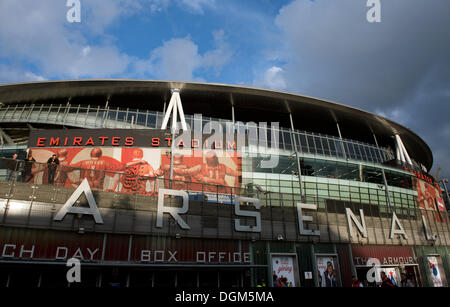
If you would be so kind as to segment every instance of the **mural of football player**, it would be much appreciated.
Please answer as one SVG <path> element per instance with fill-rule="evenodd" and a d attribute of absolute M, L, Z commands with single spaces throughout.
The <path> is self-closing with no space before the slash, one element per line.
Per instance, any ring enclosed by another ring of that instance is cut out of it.
<path fill-rule="evenodd" d="M 416 189 L 418 194 L 417 198 L 418 200 L 418 204 L 420 208 L 433 211 L 433 215 L 435 216 L 436 221 L 446 222 L 446 219 L 440 215 L 439 209 L 436 205 L 440 202 L 443 202 L 439 194 L 439 190 L 430 184 L 416 178 Z M 426 214 L 423 211 L 422 214 Z"/>
<path fill-rule="evenodd" d="M 107 160 L 101 159 L 102 155 L 102 150 L 99 148 L 93 148 L 90 153 L 91 159 L 85 160 L 71 165 L 71 167 L 76 168 L 80 168 L 80 175 L 78 185 L 85 178 L 88 180 L 89 184 L 92 189 L 98 189 L 103 190 L 103 185 L 106 173 L 104 172 L 108 169 L 108 165 Z"/>
<path fill-rule="evenodd" d="M 205 156 L 206 164 L 196 166 L 193 168 L 184 172 L 191 176 L 198 181 L 204 183 L 204 191 L 209 192 L 228 193 L 227 189 L 226 176 L 234 176 L 238 180 L 240 173 L 239 166 L 237 170 L 234 170 L 224 164 L 220 163 L 216 153 L 213 151 L 208 151 Z"/>
<path fill-rule="evenodd" d="M 159 176 L 161 173 L 161 171 L 155 171 L 153 167 L 145 160 L 143 160 L 144 153 L 142 149 L 137 148 L 132 151 L 132 160 L 124 165 L 123 173 L 120 178 L 120 181 L 122 185 L 122 192 L 134 194 L 136 192 L 140 194 L 145 194 L 147 189 L 146 188 L 147 182 L 150 182 L 150 191 L 156 191 L 157 189 L 155 177 Z"/>
<path fill-rule="evenodd" d="M 201 168 L 197 167 L 190 168 L 184 160 L 184 156 L 178 152 L 173 155 L 173 178 L 172 189 L 181 190 L 201 190 L 201 185 L 195 184 L 192 176 L 198 174 Z M 159 176 L 164 175 L 166 188 L 169 188 L 170 168 L 170 164 L 163 164 L 157 174 Z"/>
<path fill-rule="evenodd" d="M 69 167 L 71 165 L 70 164 L 67 158 L 68 154 L 68 150 L 66 149 L 62 149 L 57 152 L 57 157 L 59 161 L 59 166 L 58 166 L 55 178 L 54 183 L 57 186 L 65 186 L 67 182 L 71 187 L 72 187 L 76 186 L 71 182 L 69 178 L 69 174 L 73 169 Z"/>

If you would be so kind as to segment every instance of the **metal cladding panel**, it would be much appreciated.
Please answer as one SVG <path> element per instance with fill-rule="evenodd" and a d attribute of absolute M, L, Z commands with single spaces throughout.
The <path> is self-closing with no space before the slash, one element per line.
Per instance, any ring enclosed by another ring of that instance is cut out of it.
<path fill-rule="evenodd" d="M 107 261 L 128 261 L 129 241 L 130 236 L 126 235 L 114 235 L 108 234 L 106 242 L 104 260 Z"/>
<path fill-rule="evenodd" d="M 351 261 L 350 256 L 349 249 L 348 245 L 337 245 L 337 250 L 339 258 L 340 269 L 341 279 L 343 282 L 343 286 L 347 287 L 351 287 L 352 285 L 352 280 Z"/>

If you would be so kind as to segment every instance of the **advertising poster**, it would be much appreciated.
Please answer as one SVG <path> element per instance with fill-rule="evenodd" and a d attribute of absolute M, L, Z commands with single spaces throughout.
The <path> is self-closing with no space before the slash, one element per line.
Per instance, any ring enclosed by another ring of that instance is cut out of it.
<path fill-rule="evenodd" d="M 64 187 L 75 188 L 86 178 L 93 190 L 109 191 L 150 196 L 157 196 L 158 184 L 166 188 L 170 187 L 170 166 L 171 158 L 169 149 L 149 148 L 91 147 L 89 148 L 31 148 L 30 151 L 33 158 L 42 165 L 33 165 L 29 182 L 40 184 L 51 184 Z M 232 152 L 223 155 L 211 150 L 200 151 L 186 150 L 178 150 L 173 157 L 173 177 L 172 189 L 189 191 L 190 196 L 199 200 L 203 197 L 210 201 L 225 203 L 233 203 L 235 195 L 239 193 L 239 189 L 241 178 L 241 161 L 237 154 Z M 59 164 L 52 167 L 47 164 L 52 155 L 56 155 Z"/>
<path fill-rule="evenodd" d="M 272 277 L 273 287 L 296 287 L 295 276 L 295 271 L 294 262 L 295 258 L 292 256 L 272 256 L 272 271 L 273 269 Z"/>
<path fill-rule="evenodd" d="M 335 257 L 316 257 L 318 276 L 319 286 L 322 287 L 337 287 L 337 282 L 338 278 L 336 270 L 336 264 Z"/>
<path fill-rule="evenodd" d="M 435 215 L 436 221 L 446 222 L 446 219 L 440 217 L 438 210 L 444 212 L 446 211 L 444 202 L 441 196 L 440 190 L 432 185 L 427 183 L 422 180 L 415 179 L 416 183 L 416 190 L 418 194 L 417 198 L 419 207 L 426 210 L 430 210 L 435 211 Z"/>
<path fill-rule="evenodd" d="M 434 287 L 443 287 L 443 283 L 440 272 L 438 262 L 438 260 L 436 256 L 429 256 L 428 258 L 427 256 L 428 264 L 428 265 L 432 279 L 432 280 Z"/>

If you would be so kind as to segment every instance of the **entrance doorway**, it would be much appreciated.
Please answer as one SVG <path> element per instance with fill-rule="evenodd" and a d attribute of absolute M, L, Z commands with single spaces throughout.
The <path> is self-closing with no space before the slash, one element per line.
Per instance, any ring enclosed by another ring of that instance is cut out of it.
<path fill-rule="evenodd" d="M 406 279 L 411 282 L 406 283 L 408 286 L 421 287 L 422 285 L 421 283 L 417 265 L 411 265 L 409 266 L 399 266 L 393 267 L 383 266 L 378 270 L 377 275 L 381 271 L 385 272 L 387 277 L 391 279 L 393 283 L 400 287 L 402 286 L 402 274 L 405 274 Z M 368 282 L 367 278 L 370 268 L 366 266 L 363 267 L 356 267 L 357 276 L 359 281 L 363 283 L 364 287 L 377 287 L 377 282 Z"/>

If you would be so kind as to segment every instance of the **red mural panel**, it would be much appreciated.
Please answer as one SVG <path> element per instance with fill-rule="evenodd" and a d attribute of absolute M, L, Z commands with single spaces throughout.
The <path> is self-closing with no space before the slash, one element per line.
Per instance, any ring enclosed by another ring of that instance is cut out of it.
<path fill-rule="evenodd" d="M 439 222 L 447 222 L 445 215 L 446 210 L 444 201 L 441 196 L 441 192 L 438 186 L 434 186 L 422 180 L 415 179 L 415 184 L 416 190 L 418 194 L 418 206 L 423 209 L 430 210 L 434 212 L 435 220 Z"/>
<path fill-rule="evenodd" d="M 148 148 L 93 147 L 85 148 L 78 148 L 30 148 L 31 155 L 38 163 L 32 166 L 29 182 L 40 184 L 47 184 L 54 178 L 53 185 L 75 188 L 86 178 L 93 190 L 111 191 L 122 193 L 157 196 L 158 186 L 157 178 L 170 179 L 170 149 Z M 241 159 L 238 153 L 209 150 L 177 150 L 173 159 L 173 189 L 230 194 L 232 189 L 240 186 L 241 178 Z M 55 154 L 59 164 L 53 168 L 46 163 L 53 154 Z M 165 179 L 165 187 L 169 188 L 169 181 Z M 235 194 L 240 189 L 236 189 L 232 192 Z"/>
<path fill-rule="evenodd" d="M 349 249 L 347 245 L 338 245 L 337 247 L 338 255 L 339 255 L 341 279 L 344 287 L 351 287 L 352 285 L 352 279 L 351 262 L 352 260 L 350 258 Z"/>
<path fill-rule="evenodd" d="M 129 242 L 130 236 L 126 235 L 119 235 L 107 234 L 107 237 L 105 246 L 105 250 L 104 261 L 128 261 Z"/>

